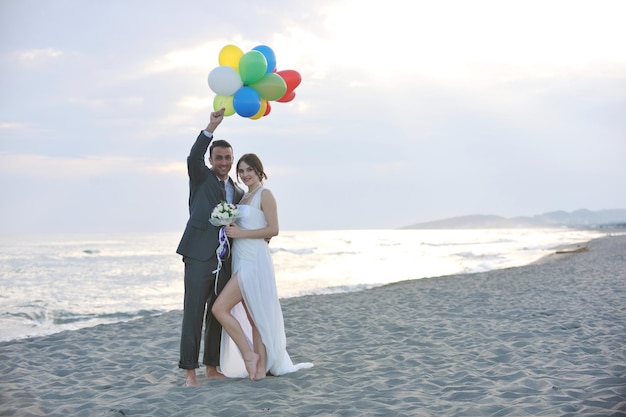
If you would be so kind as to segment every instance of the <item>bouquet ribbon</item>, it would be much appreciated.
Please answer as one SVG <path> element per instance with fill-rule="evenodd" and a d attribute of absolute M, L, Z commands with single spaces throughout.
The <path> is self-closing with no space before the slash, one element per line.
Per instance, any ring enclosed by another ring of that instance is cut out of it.
<path fill-rule="evenodd" d="M 230 255 L 230 243 L 226 235 L 225 226 L 221 226 L 219 230 L 218 239 L 219 244 L 216 250 L 216 255 L 218 264 L 216 269 L 212 272 L 215 274 L 215 280 L 214 291 L 217 296 L 218 290 L 218 285 L 219 273 L 222 267 L 222 260 L 228 258 Z"/>

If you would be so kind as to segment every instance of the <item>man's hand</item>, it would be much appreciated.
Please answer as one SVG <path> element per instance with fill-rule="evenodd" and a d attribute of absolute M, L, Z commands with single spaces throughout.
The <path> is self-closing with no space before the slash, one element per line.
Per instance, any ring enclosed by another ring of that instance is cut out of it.
<path fill-rule="evenodd" d="M 210 117 L 210 121 L 205 130 L 213 134 L 215 130 L 222 121 L 224 117 L 225 108 L 222 108 L 218 110 L 211 113 Z"/>

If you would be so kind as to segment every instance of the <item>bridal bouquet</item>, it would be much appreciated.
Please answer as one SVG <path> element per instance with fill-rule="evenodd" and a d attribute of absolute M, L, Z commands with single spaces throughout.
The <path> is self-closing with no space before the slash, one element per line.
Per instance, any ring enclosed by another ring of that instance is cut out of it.
<path fill-rule="evenodd" d="M 217 294 L 219 274 L 222 266 L 222 260 L 228 258 L 230 255 L 230 243 L 226 234 L 225 226 L 234 222 L 239 215 L 239 212 L 236 205 L 221 201 L 212 211 L 209 221 L 213 226 L 221 226 L 218 235 L 218 246 L 215 253 L 216 253 L 218 263 L 217 267 L 213 272 L 215 275 L 215 283 L 214 288 L 215 294 Z"/>
<path fill-rule="evenodd" d="M 239 213 L 236 205 L 228 203 L 225 201 L 221 201 L 213 210 L 210 217 L 209 221 L 212 225 L 217 226 L 225 226 L 233 222 L 238 217 Z"/>

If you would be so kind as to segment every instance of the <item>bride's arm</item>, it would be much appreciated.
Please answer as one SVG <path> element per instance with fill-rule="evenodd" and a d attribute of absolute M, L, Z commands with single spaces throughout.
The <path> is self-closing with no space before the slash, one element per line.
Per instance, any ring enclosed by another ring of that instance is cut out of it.
<path fill-rule="evenodd" d="M 251 238 L 268 239 L 278 235 L 279 231 L 277 208 L 277 204 L 275 198 L 269 189 L 263 189 L 261 197 L 261 209 L 263 212 L 267 223 L 264 228 L 252 230 L 241 230 L 236 224 L 232 224 L 226 227 L 226 233 L 229 238 Z"/>

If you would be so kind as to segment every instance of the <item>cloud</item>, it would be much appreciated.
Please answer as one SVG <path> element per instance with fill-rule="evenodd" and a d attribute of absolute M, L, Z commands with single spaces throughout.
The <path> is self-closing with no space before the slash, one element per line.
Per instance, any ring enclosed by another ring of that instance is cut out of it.
<path fill-rule="evenodd" d="M 2 122 L 1 124 L 0 122 L 0 129 L 15 130 L 20 129 L 24 129 L 25 127 L 25 125 L 21 123 Z"/>
<path fill-rule="evenodd" d="M 14 154 L 0 153 L 0 175 L 7 177 L 11 176 L 38 177 L 45 178 L 49 181 L 53 179 L 60 180 L 105 176 L 112 173 L 116 176 L 137 173 L 170 173 L 174 172 L 186 174 L 186 162 L 170 162 L 162 163 L 154 160 L 117 156 L 94 156 L 77 158 L 65 157 L 56 157 L 33 154 Z"/>
<path fill-rule="evenodd" d="M 254 122 L 234 115 L 226 119 L 216 135 L 233 143 L 236 156 L 248 151 L 260 154 L 270 177 L 268 184 L 279 200 L 282 227 L 293 229 L 320 228 L 395 227 L 457 214 L 531 215 L 554 209 L 609 208 L 626 205 L 623 195 L 617 191 L 626 172 L 621 160 L 626 151 L 624 109 L 626 105 L 626 50 L 621 45 L 626 29 L 621 20 L 626 6 L 620 1 L 450 1 L 385 2 L 280 0 L 264 4 L 237 0 L 215 7 L 204 1 L 126 1 L 45 3 L 26 1 L 2 3 L 0 89 L 0 184 L 8 200 L 4 217 L 39 228 L 37 206 L 55 207 L 47 220 L 79 230 L 95 227 L 90 215 L 100 214 L 102 226 L 133 228 L 145 220 L 143 228 L 169 228 L 185 221 L 187 196 L 186 157 L 197 134 L 207 123 L 214 96 L 207 84 L 208 73 L 218 65 L 218 53 L 225 44 L 235 44 L 245 52 L 262 43 L 271 46 L 276 53 L 278 69 L 297 69 L 304 78 L 292 103 L 273 103 L 270 116 Z M 376 208 L 381 201 L 399 202 L 393 217 L 381 219 Z M 348 214 L 344 219 L 321 215 L 331 202 Z"/>
<path fill-rule="evenodd" d="M 393 79 L 395 73 L 408 75 L 404 82 L 417 76 L 448 80 L 480 79 L 497 74 L 501 77 L 534 77 L 579 70 L 591 62 L 623 62 L 625 54 L 620 44 L 626 33 L 616 10 L 626 11 L 626 5 L 618 1 L 595 2 L 593 8 L 585 1 L 523 1 L 503 2 L 495 0 L 467 2 L 461 1 L 420 1 L 409 4 L 401 1 L 391 0 L 385 2 L 383 14 L 379 4 L 354 1 L 340 2 L 327 7 L 325 21 L 328 37 L 323 44 L 326 52 L 321 55 L 337 65 Z"/>
<path fill-rule="evenodd" d="M 146 69 L 148 73 L 157 72 L 166 72 L 174 70 L 178 70 L 187 68 L 200 69 L 205 69 L 210 66 L 211 54 L 217 47 L 217 43 L 205 43 L 193 48 L 183 49 L 171 51 L 151 62 Z"/>
<path fill-rule="evenodd" d="M 14 59 L 20 62 L 35 63 L 40 65 L 44 64 L 46 60 L 52 59 L 59 58 L 63 56 L 64 52 L 60 50 L 52 48 L 48 48 L 44 49 L 39 49 L 20 51 L 14 53 Z"/>

